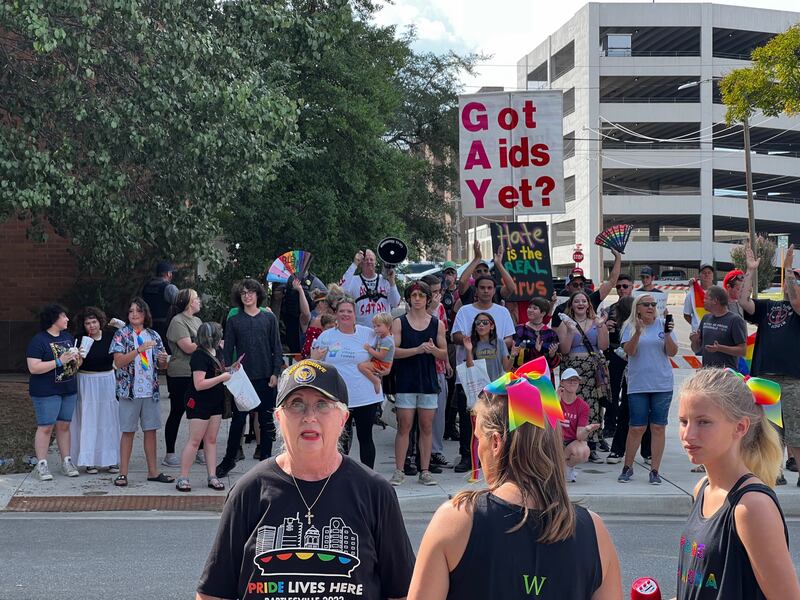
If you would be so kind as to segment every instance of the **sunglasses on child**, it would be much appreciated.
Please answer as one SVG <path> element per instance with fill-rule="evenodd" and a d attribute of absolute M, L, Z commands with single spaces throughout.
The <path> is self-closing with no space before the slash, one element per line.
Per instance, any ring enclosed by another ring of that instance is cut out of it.
<path fill-rule="evenodd" d="M 628 289 L 632 286 L 628 284 L 618 284 L 614 287 L 616 287 L 616 289 Z"/>
<path fill-rule="evenodd" d="M 492 324 L 491 320 L 485 319 L 479 319 L 481 320 L 476 320 L 475 323 L 478 326 L 487 326 Z"/>

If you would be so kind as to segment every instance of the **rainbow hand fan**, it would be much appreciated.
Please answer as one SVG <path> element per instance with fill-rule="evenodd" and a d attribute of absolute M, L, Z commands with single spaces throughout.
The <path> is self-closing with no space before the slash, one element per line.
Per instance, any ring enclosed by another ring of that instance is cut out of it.
<path fill-rule="evenodd" d="M 267 282 L 283 283 L 287 283 L 290 276 L 294 275 L 299 276 L 305 275 L 310 264 L 313 258 L 310 252 L 302 250 L 293 250 L 280 255 L 272 264 L 268 270 L 266 278 Z"/>
<path fill-rule="evenodd" d="M 611 226 L 599 234 L 595 239 L 596 245 L 623 253 L 630 236 L 633 229 L 633 225 L 621 224 Z"/>

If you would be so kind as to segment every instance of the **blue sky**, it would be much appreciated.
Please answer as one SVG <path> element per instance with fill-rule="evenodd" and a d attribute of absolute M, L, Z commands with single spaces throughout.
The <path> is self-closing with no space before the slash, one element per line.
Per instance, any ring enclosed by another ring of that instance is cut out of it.
<path fill-rule="evenodd" d="M 516 88 L 516 73 L 514 65 L 518 59 L 537 45 L 551 32 L 559 27 L 586 4 L 586 0 L 560 0 L 553 2 L 526 0 L 394 0 L 392 4 L 384 3 L 375 20 L 382 25 L 397 25 L 401 31 L 412 25 L 416 27 L 417 39 L 415 50 L 442 53 L 452 49 L 458 53 L 479 52 L 494 56 L 479 66 L 479 74 L 475 79 L 464 80 L 465 92 L 473 92 L 484 85 L 501 85 L 509 89 Z M 796 0 L 727 0 L 724 4 L 783 10 L 791 9 L 800 10 L 800 3 Z"/>

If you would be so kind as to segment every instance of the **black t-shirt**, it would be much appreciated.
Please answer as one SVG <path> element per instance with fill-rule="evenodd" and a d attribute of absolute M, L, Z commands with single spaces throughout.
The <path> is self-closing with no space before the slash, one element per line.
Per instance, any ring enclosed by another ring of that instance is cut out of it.
<path fill-rule="evenodd" d="M 29 380 L 29 392 L 32 397 L 43 397 L 57 395 L 69 395 L 77 393 L 77 385 L 76 376 L 78 369 L 78 363 L 73 361 L 42 374 L 31 374 Z M 44 362 L 56 360 L 65 352 L 74 346 L 74 337 L 66 331 L 61 331 L 57 336 L 53 336 L 45 330 L 38 333 L 32 338 L 27 348 L 26 357 L 31 358 L 37 358 Z"/>
<path fill-rule="evenodd" d="M 116 329 L 103 329 L 101 340 L 94 340 L 89 350 L 80 367 L 80 371 L 101 372 L 112 370 L 114 357 L 113 353 L 109 353 L 110 345 Z M 77 341 L 79 347 L 84 336 L 80 336 Z"/>
<path fill-rule="evenodd" d="M 563 302 L 556 307 L 552 316 L 550 326 L 554 329 L 558 328 L 561 322 L 560 315 L 566 310 L 567 302 Z M 588 294 L 590 302 L 595 311 L 596 311 L 602 302 L 602 299 L 599 290 L 596 290 Z"/>
<path fill-rule="evenodd" d="M 800 337 L 800 316 L 793 309 L 789 301 L 755 300 L 755 311 L 752 315 L 745 312 L 746 320 L 759 326 L 750 371 L 752 376 L 766 376 L 770 374 L 784 375 L 800 378 L 800 361 L 797 357 L 797 342 Z"/>
<path fill-rule="evenodd" d="M 715 317 L 710 313 L 706 313 L 701 320 L 698 331 L 700 332 L 701 353 L 704 367 L 710 367 L 729 368 L 737 370 L 739 357 L 720 352 L 710 352 L 705 348 L 717 342 L 722 345 L 729 346 L 734 346 L 746 343 L 747 339 L 747 327 L 743 318 L 736 314 L 729 311 L 721 317 Z"/>
<path fill-rule="evenodd" d="M 296 480 L 306 502 L 312 503 L 319 497 L 311 510 L 310 524 L 306 507 L 291 477 L 278 466 L 274 458 L 261 462 L 240 479 L 231 490 L 224 507 L 218 532 L 197 589 L 201 593 L 224 598 L 259 600 L 339 598 L 343 600 L 375 600 L 406 597 L 414 565 L 414 556 L 395 493 L 386 480 L 344 456 L 342 464 L 333 474 L 324 490 L 325 480 L 313 482 Z"/>
<path fill-rule="evenodd" d="M 704 494 L 708 484 L 707 479 L 703 482 L 680 538 L 677 589 L 677 600 L 764 600 L 765 596 L 758 583 L 747 552 L 736 530 L 735 509 L 744 494 L 748 492 L 765 493 L 775 502 L 783 522 L 784 540 L 775 539 L 773 544 L 788 544 L 788 532 L 780 505 L 774 491 L 763 484 L 742 485 L 753 474 L 746 474 L 738 480 L 719 509 L 712 516 L 704 517 L 702 513 Z"/>
<path fill-rule="evenodd" d="M 206 407 L 211 408 L 216 407 L 224 402 L 224 385 L 220 383 L 210 388 L 199 391 L 195 389 L 193 374 L 196 371 L 204 371 L 206 380 L 220 375 L 222 371 L 219 364 L 204 350 L 199 348 L 191 355 L 189 363 L 192 375 L 189 392 L 190 397 L 194 398 L 197 407 Z"/>

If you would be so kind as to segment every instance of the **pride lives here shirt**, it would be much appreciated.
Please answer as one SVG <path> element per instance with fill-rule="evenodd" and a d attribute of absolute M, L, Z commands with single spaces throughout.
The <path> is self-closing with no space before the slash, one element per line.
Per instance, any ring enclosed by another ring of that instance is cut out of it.
<path fill-rule="evenodd" d="M 291 477 L 278 466 L 274 458 L 263 462 L 251 470 L 234 485 L 226 502 L 218 532 L 198 588 L 201 593 L 224 598 L 238 598 L 249 600 L 376 600 L 406 596 L 414 564 L 414 555 L 404 525 L 395 493 L 385 480 L 346 457 L 328 481 L 296 481 L 304 498 L 313 507 L 306 508 Z"/>

